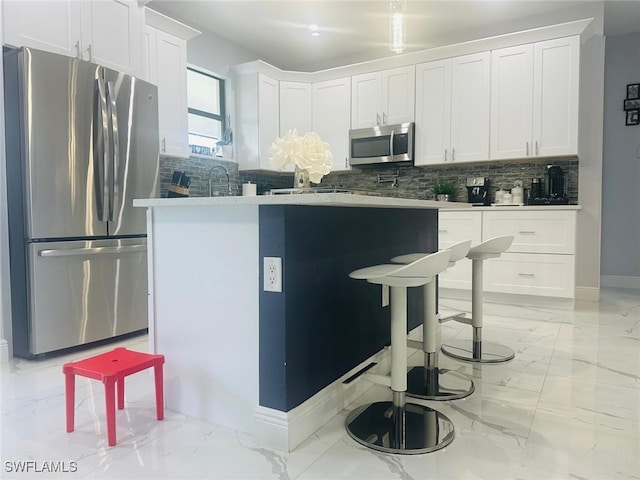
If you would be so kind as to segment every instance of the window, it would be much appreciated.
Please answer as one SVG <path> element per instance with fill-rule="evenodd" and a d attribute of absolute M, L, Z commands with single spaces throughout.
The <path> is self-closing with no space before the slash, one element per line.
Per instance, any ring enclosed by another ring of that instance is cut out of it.
<path fill-rule="evenodd" d="M 204 147 L 204 151 L 198 153 L 204 153 L 208 151 L 215 155 L 218 141 L 229 141 L 225 134 L 225 127 L 224 80 L 192 68 L 188 68 L 187 77 L 188 101 L 188 115 L 189 145 L 194 146 Z"/>

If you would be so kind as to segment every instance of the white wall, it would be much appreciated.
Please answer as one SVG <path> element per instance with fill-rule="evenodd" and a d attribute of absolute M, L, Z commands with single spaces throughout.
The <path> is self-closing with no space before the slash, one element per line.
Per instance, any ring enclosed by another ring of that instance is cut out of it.
<path fill-rule="evenodd" d="M 11 334 L 10 296 L 9 279 L 8 229 L 6 202 L 5 147 L 4 136 L 5 132 L 4 123 L 4 110 L 3 67 L 3 56 L 0 55 L 0 363 L 6 363 L 10 357 L 9 352 L 10 344 L 7 340 Z M 2 0 L 0 0 L 0 39 L 2 36 Z"/>
<path fill-rule="evenodd" d="M 604 151 L 602 187 L 602 244 L 601 257 L 603 285 L 632 287 L 640 288 L 640 213 L 638 197 L 638 190 L 640 186 L 640 126 L 625 126 L 625 113 L 622 109 L 623 100 L 626 96 L 626 84 L 640 83 L 640 32 L 607 37 L 605 72 L 604 125 Z"/>

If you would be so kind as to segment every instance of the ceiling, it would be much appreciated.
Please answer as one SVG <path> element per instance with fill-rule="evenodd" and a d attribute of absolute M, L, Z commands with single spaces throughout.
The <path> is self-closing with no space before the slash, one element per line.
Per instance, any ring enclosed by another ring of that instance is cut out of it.
<path fill-rule="evenodd" d="M 245 49 L 256 53 L 259 58 L 286 70 L 316 70 L 393 55 L 388 49 L 389 0 L 323 1 L 304 0 L 288 1 L 151 0 L 149 7 L 203 31 L 209 31 Z M 407 52 L 422 50 L 452 43 L 530 28 L 531 23 L 522 23 L 527 19 L 543 18 L 551 13 L 562 19 L 562 13 L 581 8 L 598 8 L 601 2 L 593 0 L 452 0 L 443 1 L 407 0 Z M 619 1 L 605 0 L 604 31 L 609 35 L 640 31 L 640 0 Z M 311 24 L 318 24 L 320 36 L 313 37 L 307 27 Z"/>

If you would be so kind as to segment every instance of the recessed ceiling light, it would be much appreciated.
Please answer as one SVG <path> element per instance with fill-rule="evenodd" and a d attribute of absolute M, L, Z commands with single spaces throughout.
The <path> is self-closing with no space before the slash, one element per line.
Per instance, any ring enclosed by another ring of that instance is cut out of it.
<path fill-rule="evenodd" d="M 320 35 L 319 30 L 319 26 L 315 24 L 312 24 L 308 26 L 312 36 L 318 36 Z"/>

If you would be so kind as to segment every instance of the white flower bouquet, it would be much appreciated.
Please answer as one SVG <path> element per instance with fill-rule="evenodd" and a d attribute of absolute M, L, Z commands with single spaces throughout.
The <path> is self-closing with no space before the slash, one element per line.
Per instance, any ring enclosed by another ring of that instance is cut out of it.
<path fill-rule="evenodd" d="M 289 164 L 293 164 L 299 169 L 305 171 L 308 175 L 311 182 L 316 183 L 320 183 L 323 176 L 328 174 L 331 170 L 333 159 L 330 146 L 327 142 L 323 142 L 316 132 L 308 132 L 302 137 L 298 136 L 296 129 L 289 131 L 284 138 L 277 137 L 270 147 L 270 161 L 272 166 L 280 171 Z"/>

